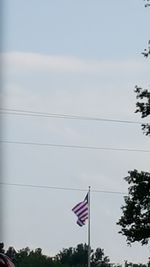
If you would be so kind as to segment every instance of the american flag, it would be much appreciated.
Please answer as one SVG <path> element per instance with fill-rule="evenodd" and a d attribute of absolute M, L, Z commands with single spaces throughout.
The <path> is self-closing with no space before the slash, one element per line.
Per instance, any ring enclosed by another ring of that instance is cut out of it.
<path fill-rule="evenodd" d="M 77 223 L 80 227 L 81 226 L 85 225 L 85 223 L 88 218 L 88 194 L 87 194 L 84 200 L 76 205 L 77 206 L 73 207 L 72 211 L 75 213 L 78 218 Z"/>

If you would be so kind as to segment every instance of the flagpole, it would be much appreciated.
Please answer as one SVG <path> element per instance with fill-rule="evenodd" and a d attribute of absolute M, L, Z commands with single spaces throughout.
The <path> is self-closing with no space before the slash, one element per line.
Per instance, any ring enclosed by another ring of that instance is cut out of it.
<path fill-rule="evenodd" d="M 90 267 L 90 257 L 91 253 L 90 240 L 90 187 L 89 185 L 88 198 L 88 267 Z"/>

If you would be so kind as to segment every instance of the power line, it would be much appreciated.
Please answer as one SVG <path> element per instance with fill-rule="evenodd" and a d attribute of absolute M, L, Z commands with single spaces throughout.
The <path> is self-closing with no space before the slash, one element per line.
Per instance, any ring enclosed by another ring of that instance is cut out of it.
<path fill-rule="evenodd" d="M 42 185 L 24 184 L 16 183 L 10 183 L 0 182 L 0 185 L 7 186 L 25 187 L 37 188 L 46 189 L 60 190 L 71 191 L 80 191 L 84 192 L 88 190 L 86 189 L 73 188 L 65 187 L 58 187 L 54 186 Z M 113 194 L 117 194 L 126 195 L 127 193 L 119 191 L 115 191 L 101 190 L 91 190 L 91 192 L 96 193 Z"/>
<path fill-rule="evenodd" d="M 127 120 L 121 120 L 108 118 L 94 117 L 85 116 L 77 115 L 66 114 L 52 113 L 41 112 L 33 111 L 26 110 L 16 109 L 0 108 L 0 110 L 2 114 L 11 115 L 27 116 L 38 117 L 42 117 L 64 119 L 79 120 L 103 122 L 121 123 L 132 124 L 142 124 L 143 122 Z"/>
<path fill-rule="evenodd" d="M 64 148 L 79 149 L 96 150 L 114 151 L 131 152 L 137 152 L 146 153 L 150 153 L 150 150 L 138 149 L 121 148 L 100 147 L 96 146 L 89 146 L 73 145 L 58 144 L 46 143 L 41 143 L 31 142 L 15 141 L 4 140 L 0 140 L 0 143 L 9 144 L 25 145 L 40 146 L 53 147 Z"/>

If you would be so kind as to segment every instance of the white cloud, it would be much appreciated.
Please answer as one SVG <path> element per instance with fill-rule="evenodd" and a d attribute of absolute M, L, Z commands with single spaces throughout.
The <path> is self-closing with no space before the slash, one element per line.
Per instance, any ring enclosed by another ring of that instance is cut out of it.
<path fill-rule="evenodd" d="M 116 71 L 121 72 L 119 71 L 126 72 L 137 71 L 142 72 L 148 69 L 148 65 L 144 61 L 136 60 L 114 60 L 87 60 L 71 56 L 59 56 L 42 54 L 34 53 L 23 52 L 19 52 L 13 51 L 15 52 L 2 53 L 2 59 L 4 62 L 7 69 L 7 66 L 16 67 L 20 69 L 36 71 L 38 70 L 43 71 L 53 71 L 66 72 L 97 73 L 112 72 Z"/>

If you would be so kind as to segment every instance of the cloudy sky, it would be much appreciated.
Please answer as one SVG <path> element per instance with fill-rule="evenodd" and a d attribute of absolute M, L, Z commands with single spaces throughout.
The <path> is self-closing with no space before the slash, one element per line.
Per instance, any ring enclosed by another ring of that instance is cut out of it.
<path fill-rule="evenodd" d="M 137 169 L 145 171 L 149 170 L 149 153 L 144 152 L 109 150 L 111 149 L 150 150 L 149 138 L 144 136 L 139 123 L 141 119 L 139 115 L 134 113 L 136 100 L 134 90 L 136 84 L 149 87 L 149 62 L 142 57 L 141 52 L 147 45 L 149 34 L 147 26 L 150 22 L 150 10 L 145 8 L 143 0 L 108 0 L 75 0 L 43 0 L 5 0 L 3 4 L 3 85 L 2 96 L 5 113 L 2 118 L 3 124 L 3 182 L 10 184 L 2 187 L 4 194 L 4 242 L 6 247 L 13 246 L 18 249 L 28 246 L 32 249 L 41 247 L 46 255 L 53 255 L 63 248 L 87 242 L 87 226 L 81 228 L 77 226 L 75 216 L 71 211 L 73 206 L 84 198 L 90 184 L 91 190 L 119 192 L 113 193 L 91 192 L 91 244 L 93 248 L 102 247 L 112 262 L 121 263 L 125 260 L 136 262 L 147 262 L 150 251 L 149 247 L 142 247 L 137 243 L 128 248 L 125 238 L 118 234 L 119 228 L 116 223 L 121 213 L 120 207 L 123 203 L 123 193 L 127 193 L 127 185 L 123 178 L 127 175 L 129 170 Z M 13 110 L 20 110 L 36 112 L 36 116 L 28 116 L 20 113 L 14 114 Z M 78 119 L 61 118 L 52 114 L 61 114 L 79 116 Z M 133 121 L 138 123 L 113 122 L 110 120 Z M 80 119 L 82 117 L 107 119 L 103 120 Z M 18 186 L 14 184 L 32 185 L 40 187 Z M 34 143 L 46 145 L 32 145 Z M 86 147 L 91 147 L 99 149 L 91 149 Z M 10 142 L 22 142 L 20 144 Z"/>

